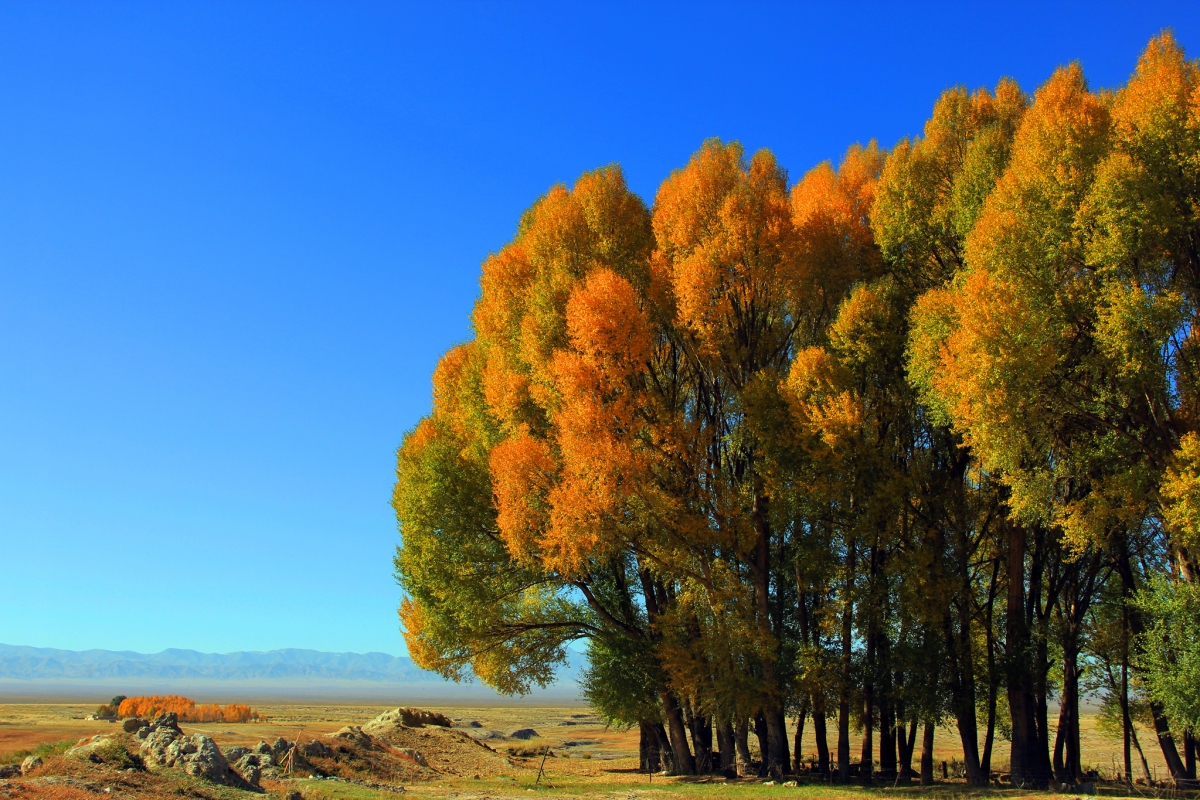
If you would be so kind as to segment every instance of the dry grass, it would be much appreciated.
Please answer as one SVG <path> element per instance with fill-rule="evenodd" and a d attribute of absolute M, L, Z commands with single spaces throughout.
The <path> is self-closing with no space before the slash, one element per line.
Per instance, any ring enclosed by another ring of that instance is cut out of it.
<path fill-rule="evenodd" d="M 533 728 L 539 735 L 529 741 L 498 738 L 486 740 L 512 766 L 490 771 L 446 763 L 430 761 L 437 774 L 405 782 L 406 794 L 427 797 L 528 797 L 531 791 L 547 797 L 784 797 L 817 797 L 826 800 L 865 800 L 885 793 L 950 799 L 980 795 L 953 781 L 930 790 L 831 787 L 810 784 L 795 788 L 767 786 L 760 781 L 650 777 L 637 771 L 637 732 L 609 729 L 585 708 L 458 708 L 435 708 L 455 720 L 459 731 L 506 735 L 518 729 Z M 171 775 L 118 772 L 107 767 L 73 762 L 51 753 L 37 781 L 0 782 L 0 798 L 94 798 L 100 795 L 136 799 L 183 795 L 213 799 L 263 797 Z M 206 733 L 224 747 L 284 737 L 290 740 L 316 738 L 350 724 L 362 724 L 386 709 L 381 706 L 307 704 L 260 706 L 270 722 L 237 724 L 183 724 L 186 733 Z M 17 754 L 44 744 L 117 731 L 116 724 L 81 719 L 92 706 L 61 704 L 0 705 L 0 763 L 11 763 Z M 300 780 L 266 784 L 273 797 L 299 789 L 307 799 L 346 800 L 393 796 L 380 788 L 332 781 Z M 1120 759 L 1120 742 L 1096 730 L 1096 717 L 1089 715 L 1082 720 L 1085 763 L 1110 770 Z M 961 758 L 956 732 L 946 729 L 938 732 L 935 754 L 938 761 Z M 1164 775 L 1162 760 L 1150 731 L 1140 731 L 1148 759 Z M 1007 760 L 1007 743 L 998 742 L 993 767 L 1000 770 Z M 539 779 L 540 756 L 522 757 L 549 747 L 551 754 Z M 1020 792 L 991 790 L 983 794 L 1011 797 L 1031 796 Z M 804 743 L 805 754 L 814 750 L 810 723 Z M 856 758 L 861 744 L 856 735 L 851 742 Z"/>

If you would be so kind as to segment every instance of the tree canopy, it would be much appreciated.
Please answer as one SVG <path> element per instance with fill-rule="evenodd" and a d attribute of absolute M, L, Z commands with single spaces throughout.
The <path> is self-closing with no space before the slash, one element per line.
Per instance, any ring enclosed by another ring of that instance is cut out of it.
<path fill-rule="evenodd" d="M 514 239 L 484 261 L 470 340 L 447 351 L 433 376 L 433 411 L 406 435 L 399 452 L 394 504 L 403 540 L 395 559 L 405 640 L 416 663 L 459 681 L 472 677 L 509 694 L 548 684 L 573 641 L 587 640 L 590 660 L 581 685 L 598 710 L 617 725 L 640 725 L 646 769 L 752 769 L 775 775 L 803 769 L 802 734 L 811 718 L 819 772 L 851 778 L 850 730 L 864 730 L 857 775 L 914 776 L 913 755 L 922 733 L 921 780 L 931 781 L 934 727 L 954 721 L 969 783 L 987 785 L 999 740 L 1009 739 L 1013 783 L 1033 787 L 1082 783 L 1079 700 L 1090 689 L 1119 700 L 1126 743 L 1143 714 L 1175 778 L 1195 777 L 1197 554 L 1200 550 L 1200 353 L 1194 324 L 1200 299 L 1200 69 L 1166 32 L 1150 42 L 1128 84 L 1113 92 L 1091 91 L 1077 63 L 1059 69 L 1030 97 L 1008 78 L 992 89 L 945 91 L 921 134 L 884 152 L 873 141 L 808 171 L 794 185 L 769 150 L 747 155 L 739 144 L 710 140 L 663 182 L 651 208 L 628 189 L 619 166 L 607 166 L 547 191 L 522 216 Z M 1055 698 L 1060 710 L 1053 742 L 1047 706 Z M 786 718 L 798 719 L 795 741 L 788 742 Z"/>

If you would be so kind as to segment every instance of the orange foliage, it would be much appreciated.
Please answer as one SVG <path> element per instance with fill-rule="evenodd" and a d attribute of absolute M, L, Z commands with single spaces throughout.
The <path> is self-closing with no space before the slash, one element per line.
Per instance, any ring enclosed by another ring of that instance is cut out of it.
<path fill-rule="evenodd" d="M 194 700 L 181 696 L 170 695 L 166 696 L 147 696 L 126 698 L 119 706 L 117 716 L 123 718 L 138 717 L 151 718 L 165 712 L 174 712 L 182 722 L 204 723 L 215 722 L 240 723 L 252 721 L 265 721 L 265 717 L 259 714 L 247 705 L 239 704 L 230 704 L 223 706 L 212 704 L 197 706 Z"/>

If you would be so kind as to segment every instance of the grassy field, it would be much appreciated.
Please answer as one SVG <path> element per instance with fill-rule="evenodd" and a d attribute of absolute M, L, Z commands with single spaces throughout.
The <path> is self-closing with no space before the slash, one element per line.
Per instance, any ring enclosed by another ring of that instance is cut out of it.
<path fill-rule="evenodd" d="M 405 794 L 433 797 L 515 797 L 535 794 L 558 797 L 786 797 L 808 796 L 838 800 L 886 795 L 958 798 L 972 795 L 962 783 L 951 781 L 926 790 L 900 787 L 848 788 L 806 783 L 794 788 L 747 779 L 728 781 L 722 778 L 679 778 L 647 775 L 637 770 L 637 732 L 610 729 L 584 708 L 498 708 L 436 707 L 455 721 L 458 728 L 488 735 L 487 744 L 500 753 L 513 756 L 510 774 L 455 775 L 452 765 L 430 764 L 442 773 L 436 779 L 405 784 Z M 307 741 L 349 725 L 361 725 L 387 708 L 382 706 L 324 705 L 256 705 L 269 721 L 244 724 L 183 725 L 185 733 L 206 733 L 221 746 L 247 745 L 280 737 Z M 38 747 L 115 731 L 118 725 L 82 719 L 95 707 L 71 704 L 0 704 L 0 764 L 10 763 Z M 393 792 L 329 780 L 301 779 L 267 787 L 272 793 L 299 790 L 305 798 L 370 798 L 391 796 Z M 1086 764 L 1110 775 L 1120 760 L 1120 742 L 1096 730 L 1094 715 L 1084 719 L 1083 741 Z M 935 756 L 938 762 L 962 758 L 956 733 L 946 728 L 937 734 Z M 1151 732 L 1140 731 L 1144 749 L 1159 777 L 1166 774 Z M 213 798 L 260 796 L 228 790 L 192 786 L 184 793 Z M 998 742 L 993 768 L 1002 772 L 1007 763 L 1007 742 Z M 521 757 L 523 752 L 547 746 L 551 752 L 539 776 L 540 758 Z M 538 736 L 526 742 L 505 737 L 520 728 L 534 728 Z M 0 783 L 0 798 L 34 796 L 13 792 Z M 128 797 L 145 797 L 140 791 L 163 791 L 130 785 Z M 1024 797 L 1027 793 L 990 790 L 985 794 Z M 107 796 L 123 796 L 120 784 L 113 783 Z M 804 751 L 814 751 L 810 725 Z M 854 736 L 851 747 L 856 759 L 861 744 Z M 75 797 L 61 792 L 54 797 Z"/>

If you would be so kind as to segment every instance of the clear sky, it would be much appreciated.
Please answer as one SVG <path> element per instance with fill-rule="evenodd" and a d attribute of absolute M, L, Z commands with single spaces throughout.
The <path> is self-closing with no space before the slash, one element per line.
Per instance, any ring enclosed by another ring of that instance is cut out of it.
<path fill-rule="evenodd" d="M 793 176 L 874 136 L 885 148 L 920 129 L 940 91 L 954 84 L 991 85 L 1007 74 L 1032 91 L 1060 64 L 1079 59 L 1094 88 L 1123 83 L 1149 37 L 1170 25 L 1191 56 L 1200 56 L 1200 3 L 695 4 L 635 3 L 216 3 L 10 2 L 0 5 L 0 642 L 64 648 L 258 650 L 286 647 L 402 653 L 390 559 L 398 537 L 389 504 L 396 446 L 429 406 L 429 377 L 440 353 L 466 336 L 481 260 L 511 237 L 520 213 L 551 185 L 610 162 L 622 163 L 632 187 L 651 203 L 659 182 L 711 135 L 773 149 Z"/>

